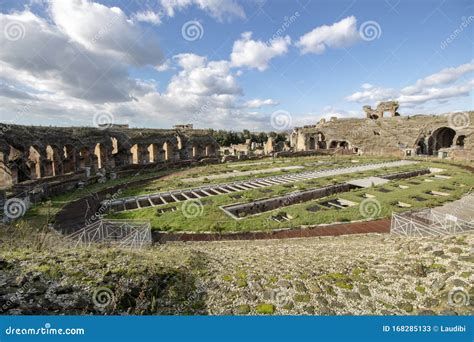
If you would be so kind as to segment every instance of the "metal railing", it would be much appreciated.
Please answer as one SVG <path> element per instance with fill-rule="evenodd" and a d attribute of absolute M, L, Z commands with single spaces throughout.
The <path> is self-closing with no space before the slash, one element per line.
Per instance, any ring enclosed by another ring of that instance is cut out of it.
<path fill-rule="evenodd" d="M 474 232 L 474 222 L 469 222 L 461 219 L 453 215 L 440 213 L 433 209 L 427 209 L 419 211 L 413 211 L 402 213 L 392 213 L 391 228 L 390 232 L 393 234 L 413 237 L 434 236 Z"/>
<path fill-rule="evenodd" d="M 114 245 L 119 247 L 137 249 L 148 246 L 152 244 L 151 225 L 149 221 L 125 220 L 99 220 L 67 236 L 73 247 L 83 246 L 87 247 L 94 243 L 102 243 Z"/>

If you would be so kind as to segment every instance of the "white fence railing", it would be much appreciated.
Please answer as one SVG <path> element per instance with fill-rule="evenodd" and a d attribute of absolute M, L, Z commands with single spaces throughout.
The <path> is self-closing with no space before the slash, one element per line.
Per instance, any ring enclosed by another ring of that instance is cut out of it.
<path fill-rule="evenodd" d="M 88 247 L 93 243 L 101 243 L 112 244 L 120 247 L 138 249 L 152 244 L 151 227 L 150 222 L 146 221 L 126 220 L 99 220 L 67 236 L 73 247 L 84 246 Z"/>
<path fill-rule="evenodd" d="M 392 213 L 391 228 L 390 232 L 393 234 L 416 237 L 427 236 L 434 236 L 472 232 L 474 232 L 474 222 L 467 222 L 453 215 L 440 213 L 432 209 L 427 209 L 419 211 L 414 211 L 402 213 Z"/>

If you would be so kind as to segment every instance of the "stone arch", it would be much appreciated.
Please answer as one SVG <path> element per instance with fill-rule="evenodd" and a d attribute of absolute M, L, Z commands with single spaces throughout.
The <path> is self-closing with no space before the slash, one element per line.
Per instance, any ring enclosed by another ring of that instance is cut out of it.
<path fill-rule="evenodd" d="M 211 157 L 216 155 L 216 150 L 214 145 L 210 144 L 211 145 L 207 145 L 205 149 L 206 153 L 205 151 L 207 157 Z"/>
<path fill-rule="evenodd" d="M 112 145 L 112 152 L 111 150 L 112 155 L 117 154 L 119 151 L 118 142 L 117 138 L 113 137 L 110 137 Z"/>
<path fill-rule="evenodd" d="M 464 147 L 465 140 L 466 136 L 464 135 L 459 135 L 456 140 L 456 141 L 455 145 L 462 148 Z"/>
<path fill-rule="evenodd" d="M 53 145 L 48 145 L 47 144 L 45 152 L 46 152 L 45 159 L 44 174 L 46 176 L 56 176 L 61 174 L 62 172 L 62 159 L 59 148 Z"/>
<path fill-rule="evenodd" d="M 418 141 L 416 145 L 417 147 L 417 154 L 426 155 L 428 152 L 428 148 L 427 144 L 426 139 L 425 137 L 421 137 Z"/>
<path fill-rule="evenodd" d="M 82 169 L 87 168 L 91 168 L 93 163 L 91 152 L 89 148 L 85 146 L 79 149 L 79 167 Z"/>
<path fill-rule="evenodd" d="M 201 147 L 203 146 L 199 144 L 196 144 L 192 146 L 192 157 L 195 158 L 199 158 L 204 156 L 205 154 L 205 148 Z"/>
<path fill-rule="evenodd" d="M 318 132 L 317 134 L 318 138 L 317 141 L 317 145 L 319 149 L 325 149 L 326 147 L 326 143 L 324 134 L 322 132 Z"/>
<path fill-rule="evenodd" d="M 316 141 L 315 137 L 310 137 L 309 140 L 309 150 L 313 150 L 316 149 Z"/>
<path fill-rule="evenodd" d="M 149 159 L 150 163 L 156 163 L 156 162 L 160 161 L 160 156 L 159 149 L 157 144 L 151 143 L 147 148 L 148 153 L 149 155 Z"/>
<path fill-rule="evenodd" d="M 351 145 L 349 141 L 345 140 L 331 140 L 330 143 L 329 148 L 335 148 L 350 149 L 351 147 Z"/>
<path fill-rule="evenodd" d="M 169 161 L 174 159 L 174 148 L 173 144 L 169 141 L 165 141 L 163 145 L 164 155 L 164 160 Z"/>
<path fill-rule="evenodd" d="M 41 163 L 42 159 L 41 150 L 38 146 L 34 145 L 30 146 L 29 146 L 27 154 L 28 154 L 27 160 L 27 165 L 29 169 L 30 177 L 30 179 L 38 179 L 44 176 L 43 168 Z"/>
<path fill-rule="evenodd" d="M 107 164 L 107 150 L 103 144 L 99 143 L 95 144 L 94 153 L 97 158 L 97 168 L 100 169 L 106 168 Z"/>
<path fill-rule="evenodd" d="M 456 136 L 456 131 L 449 127 L 441 127 L 432 132 L 428 142 L 428 154 L 432 155 L 437 153 L 441 148 L 448 148 L 452 146 L 454 141 L 454 137 Z"/>
<path fill-rule="evenodd" d="M 139 148 L 138 144 L 134 144 L 130 149 L 131 155 L 132 153 L 131 163 L 134 164 L 139 164 Z"/>
<path fill-rule="evenodd" d="M 77 167 L 77 153 L 76 149 L 73 145 L 69 144 L 66 144 L 63 148 L 63 172 L 66 173 L 75 172 Z"/>

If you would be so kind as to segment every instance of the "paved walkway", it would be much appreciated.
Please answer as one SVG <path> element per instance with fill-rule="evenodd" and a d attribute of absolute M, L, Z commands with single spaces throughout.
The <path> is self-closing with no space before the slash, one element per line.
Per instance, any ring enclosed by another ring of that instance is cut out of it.
<path fill-rule="evenodd" d="M 264 169 L 257 170 L 241 171 L 227 172 L 222 174 L 218 174 L 202 176 L 194 178 L 186 178 L 182 179 L 183 182 L 188 183 L 203 181 L 207 179 L 208 180 L 231 178 L 245 176 L 254 175 L 264 173 L 269 173 L 283 171 L 287 171 L 300 169 L 304 169 L 304 166 L 288 166 L 286 167 L 279 167 Z"/>

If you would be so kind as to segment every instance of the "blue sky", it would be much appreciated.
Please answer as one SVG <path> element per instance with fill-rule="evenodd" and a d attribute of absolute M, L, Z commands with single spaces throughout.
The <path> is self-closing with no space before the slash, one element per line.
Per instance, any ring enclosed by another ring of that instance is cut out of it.
<path fill-rule="evenodd" d="M 134 127 L 169 127 L 174 124 L 190 122 L 199 127 L 261 130 L 276 129 L 315 123 L 322 117 L 362 116 L 362 104 L 375 105 L 382 100 L 399 100 L 401 114 L 438 113 L 473 109 L 473 79 L 474 7 L 470 1 L 243 1 L 221 0 L 88 1 L 84 0 L 22 2 L 8 0 L 0 3 L 0 100 L 0 121 L 7 122 L 52 125 L 94 125 L 100 122 L 128 123 Z M 286 118 L 285 127 L 274 122 L 275 113 Z M 185 27 L 195 28 L 197 37 L 186 35 Z"/>

